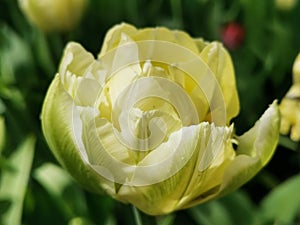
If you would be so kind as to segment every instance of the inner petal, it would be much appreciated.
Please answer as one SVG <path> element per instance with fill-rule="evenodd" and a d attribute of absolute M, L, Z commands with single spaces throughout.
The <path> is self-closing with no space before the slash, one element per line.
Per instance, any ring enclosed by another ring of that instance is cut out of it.
<path fill-rule="evenodd" d="M 176 110 L 167 102 L 162 99 L 155 97 L 150 97 L 140 101 L 134 105 L 130 110 L 129 108 L 129 113 L 121 113 L 118 122 L 120 133 L 116 131 L 121 140 L 129 149 L 133 149 L 141 151 L 148 151 L 155 148 L 167 140 L 170 134 L 182 127 L 182 122 Z"/>
<path fill-rule="evenodd" d="M 140 78 L 128 86 L 124 91 L 120 93 L 113 106 L 112 115 L 112 121 L 116 130 L 117 135 L 119 136 L 121 141 L 131 149 L 147 150 L 154 148 L 160 144 L 168 133 L 173 131 L 166 128 L 170 127 L 169 122 L 171 125 L 172 118 L 178 118 L 182 126 L 189 126 L 194 124 L 198 124 L 198 116 L 195 107 L 183 89 L 175 83 L 163 78 L 153 77 L 146 78 Z M 149 124 L 148 128 L 152 129 L 150 137 L 146 140 L 141 140 L 135 135 L 142 126 L 136 126 L 131 122 L 135 120 L 138 121 L 138 125 L 148 120 Z M 153 107 L 160 107 L 169 103 L 169 108 L 171 111 L 160 112 L 160 108 L 154 110 Z M 140 105 L 145 109 L 132 110 Z M 136 116 L 138 112 L 141 116 Z M 163 123 L 167 124 L 164 127 Z M 156 117 L 160 119 L 153 119 Z"/>

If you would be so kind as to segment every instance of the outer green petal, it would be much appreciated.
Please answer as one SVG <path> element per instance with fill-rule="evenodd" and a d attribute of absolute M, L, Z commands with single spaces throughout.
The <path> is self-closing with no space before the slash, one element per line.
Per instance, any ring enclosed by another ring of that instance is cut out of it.
<path fill-rule="evenodd" d="M 71 174 L 75 178 L 86 188 L 94 192 L 102 193 L 101 182 L 104 180 L 92 170 L 84 161 L 80 154 L 74 134 L 73 109 L 74 111 L 73 102 L 69 94 L 64 89 L 61 83 L 58 75 L 56 75 L 48 90 L 44 103 L 41 116 L 42 124 L 42 129 L 45 137 L 50 148 L 57 159 Z"/>
<path fill-rule="evenodd" d="M 241 136 L 237 138 L 238 142 L 237 156 L 228 168 L 224 176 L 220 194 L 222 195 L 227 193 L 237 188 L 245 183 L 255 175 L 256 175 L 258 171 L 262 169 L 270 159 L 274 152 L 278 142 L 279 137 L 280 121 L 280 116 L 277 103 L 275 100 L 272 105 L 268 108 L 262 116 L 256 123 L 254 127 L 247 132 Z"/>

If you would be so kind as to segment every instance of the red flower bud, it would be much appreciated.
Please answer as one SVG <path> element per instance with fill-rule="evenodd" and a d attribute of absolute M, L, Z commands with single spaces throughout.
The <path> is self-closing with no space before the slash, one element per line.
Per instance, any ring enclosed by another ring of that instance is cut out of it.
<path fill-rule="evenodd" d="M 237 23 L 231 22 L 224 26 L 221 31 L 221 37 L 222 41 L 227 48 L 231 50 L 235 50 L 236 49 L 240 46 L 244 39 L 245 33 L 243 26 Z"/>

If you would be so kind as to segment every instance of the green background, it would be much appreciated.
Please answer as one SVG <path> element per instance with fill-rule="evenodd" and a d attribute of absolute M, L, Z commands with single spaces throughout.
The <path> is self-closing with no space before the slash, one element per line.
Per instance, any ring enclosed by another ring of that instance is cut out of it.
<path fill-rule="evenodd" d="M 41 131 L 40 116 L 43 99 L 50 83 L 57 69 L 65 44 L 69 41 L 77 41 L 95 55 L 99 52 L 106 31 L 116 23 L 128 22 L 138 27 L 153 26 L 165 26 L 186 31 L 195 37 L 202 37 L 208 41 L 221 40 L 221 31 L 225 24 L 236 21 L 245 29 L 245 37 L 239 48 L 230 51 L 234 64 L 241 105 L 240 115 L 235 119 L 236 131 L 239 135 L 249 129 L 274 99 L 282 99 L 292 82 L 292 67 L 295 57 L 300 51 L 300 1 L 290 11 L 277 8 L 273 0 L 139 0 L 91 0 L 80 24 L 72 32 L 46 34 L 37 28 L 29 24 L 21 12 L 16 0 L 0 0 L 0 113 L 2 120 L 0 120 L 0 225 L 34 224 L 105 225 L 125 224 L 130 225 L 137 223 L 134 218 L 141 216 L 143 224 L 177 225 L 300 225 L 300 143 L 292 142 L 287 136 L 282 136 L 276 152 L 272 160 L 255 178 L 238 190 L 228 196 L 189 209 L 176 212 L 167 216 L 153 217 L 141 214 L 135 215 L 131 206 L 114 201 L 108 195 L 100 196 L 85 191 L 59 166 L 48 148 Z"/>

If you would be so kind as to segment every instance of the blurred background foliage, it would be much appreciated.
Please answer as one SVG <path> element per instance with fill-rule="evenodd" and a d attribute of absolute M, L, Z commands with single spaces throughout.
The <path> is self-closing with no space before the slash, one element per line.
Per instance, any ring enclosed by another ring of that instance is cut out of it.
<path fill-rule="evenodd" d="M 72 31 L 45 33 L 29 23 L 20 10 L 17 0 L 0 0 L 0 224 L 7 225 L 57 224 L 80 225 L 114 225 L 118 224 L 131 225 L 142 218 L 143 224 L 176 225 L 296 225 L 300 224 L 300 143 L 293 142 L 287 137 L 282 136 L 275 155 L 267 167 L 251 181 L 240 189 L 225 197 L 185 210 L 168 215 L 154 218 L 146 215 L 140 215 L 128 205 L 117 202 L 106 196 L 100 196 L 87 192 L 74 182 L 64 170 L 60 168 L 48 148 L 42 135 L 39 116 L 46 91 L 57 69 L 65 44 L 70 40 L 79 42 L 88 50 L 96 55 L 99 51 L 106 31 L 113 25 L 122 21 L 131 23 L 137 27 L 154 26 L 165 26 L 176 29 L 183 29 L 195 37 L 202 37 L 209 41 L 214 40 L 223 41 L 232 55 L 241 103 L 241 113 L 235 120 L 237 133 L 240 134 L 250 128 L 275 97 L 280 101 L 292 83 L 291 75 L 293 62 L 300 49 L 300 3 L 296 1 L 289 7 L 284 7 L 290 0 L 157 0 L 90 0 L 82 21 Z"/>

